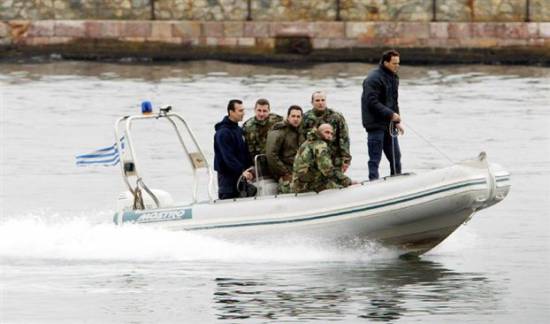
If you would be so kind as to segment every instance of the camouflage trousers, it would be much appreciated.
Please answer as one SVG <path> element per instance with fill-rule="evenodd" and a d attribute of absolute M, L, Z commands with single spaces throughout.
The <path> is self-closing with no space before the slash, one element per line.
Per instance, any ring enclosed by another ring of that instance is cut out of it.
<path fill-rule="evenodd" d="M 319 181 L 315 181 L 310 183 L 306 183 L 298 181 L 291 183 L 291 192 L 301 193 L 306 192 L 319 192 L 324 190 L 333 189 L 343 188 L 344 187 L 337 182 L 332 180 L 328 180 L 324 179 L 326 180 L 321 182 Z"/>
<path fill-rule="evenodd" d="M 292 193 L 291 187 L 292 177 L 288 177 L 282 176 L 284 177 L 280 177 L 278 181 L 278 193 L 281 194 Z"/>

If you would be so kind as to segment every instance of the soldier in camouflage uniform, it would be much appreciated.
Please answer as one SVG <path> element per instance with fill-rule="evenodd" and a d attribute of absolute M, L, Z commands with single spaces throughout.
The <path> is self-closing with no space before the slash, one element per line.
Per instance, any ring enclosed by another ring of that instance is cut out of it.
<path fill-rule="evenodd" d="M 278 193 L 291 193 L 290 185 L 292 178 L 292 173 L 293 165 L 297 151 L 305 139 L 300 126 L 302 121 L 303 112 L 300 106 L 293 105 L 288 108 L 286 120 L 283 122 L 276 123 L 268 134 L 266 146 L 266 152 L 268 165 L 271 173 L 278 182 Z"/>
<path fill-rule="evenodd" d="M 346 121 L 342 114 L 327 107 L 326 102 L 326 96 L 322 91 L 317 91 L 312 94 L 312 102 L 313 108 L 304 114 L 303 125 L 305 135 L 312 129 L 317 127 L 323 123 L 327 123 L 331 125 L 334 131 L 334 140 L 328 145 L 331 153 L 332 161 L 335 167 L 341 168 L 343 172 L 346 172 L 352 159 L 350 152 L 350 146 L 349 133 Z"/>
<path fill-rule="evenodd" d="M 323 123 L 318 128 L 309 132 L 307 140 L 300 146 L 293 165 L 292 191 L 298 193 L 312 191 L 319 192 L 323 190 L 346 187 L 352 184 L 352 180 L 344 174 L 341 169 L 333 165 L 328 143 L 332 140 L 333 132 L 331 124 Z"/>
<path fill-rule="evenodd" d="M 268 99 L 258 99 L 254 107 L 255 116 L 246 121 L 243 126 L 243 132 L 245 140 L 246 141 L 251 158 L 254 159 L 257 154 L 265 154 L 266 142 L 268 132 L 274 124 L 283 120 L 281 116 L 270 112 L 270 105 Z"/>

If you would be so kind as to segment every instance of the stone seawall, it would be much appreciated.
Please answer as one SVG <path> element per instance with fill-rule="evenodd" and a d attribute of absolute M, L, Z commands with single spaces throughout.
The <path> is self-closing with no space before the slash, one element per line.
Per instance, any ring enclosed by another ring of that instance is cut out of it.
<path fill-rule="evenodd" d="M 539 22 L 550 21 L 550 0 L 110 0 L 2 0 L 0 4 L 0 20 L 45 20 L 49 19 L 64 20 L 111 20 L 170 20 L 233 21 L 340 21 L 422 21 L 473 22 L 521 22 L 528 21 Z"/>
<path fill-rule="evenodd" d="M 410 63 L 529 63 L 550 64 L 550 22 L 487 22 L 473 23 L 451 22 L 242 22 L 182 21 L 48 20 L 34 21 L 14 20 L 0 22 L 0 58 L 7 59 L 23 55 L 49 54 L 57 53 L 66 58 L 93 59 L 116 59 L 130 57 L 153 59 L 202 59 L 207 58 L 233 60 L 270 62 L 279 61 L 313 62 L 326 61 L 357 61 L 372 62 L 378 60 L 381 50 L 394 47 L 403 53 L 403 60 Z"/>

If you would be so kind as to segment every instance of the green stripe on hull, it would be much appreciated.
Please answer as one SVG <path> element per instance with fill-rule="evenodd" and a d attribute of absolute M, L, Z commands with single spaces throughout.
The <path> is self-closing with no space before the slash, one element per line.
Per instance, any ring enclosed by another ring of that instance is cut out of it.
<path fill-rule="evenodd" d="M 315 220 L 365 211 L 384 207 L 397 204 L 432 195 L 447 191 L 470 186 L 482 184 L 486 184 L 486 180 L 477 180 L 468 183 L 445 187 L 423 193 L 397 199 L 372 205 L 370 205 L 346 211 L 337 212 L 321 215 L 289 220 L 280 220 L 251 223 L 245 223 L 221 225 L 216 225 L 196 227 L 190 228 L 185 230 L 201 230 L 210 229 L 227 228 L 240 227 L 264 225 L 269 225 L 300 222 Z"/>
<path fill-rule="evenodd" d="M 344 215 L 381 208 L 433 195 L 448 191 L 476 185 L 486 184 L 485 178 L 483 178 L 446 186 L 382 202 L 369 205 L 363 206 L 349 210 L 336 212 L 320 215 L 316 215 L 297 219 L 268 221 L 244 223 L 219 225 L 202 226 L 189 228 L 184 230 L 198 230 L 239 227 L 291 223 L 315 220 Z M 135 222 L 144 223 L 159 222 L 177 220 L 192 219 L 192 208 L 180 209 L 164 211 L 145 212 L 139 211 L 129 211 L 123 213 L 122 222 Z M 117 215 L 116 213 L 114 222 L 118 224 Z"/>

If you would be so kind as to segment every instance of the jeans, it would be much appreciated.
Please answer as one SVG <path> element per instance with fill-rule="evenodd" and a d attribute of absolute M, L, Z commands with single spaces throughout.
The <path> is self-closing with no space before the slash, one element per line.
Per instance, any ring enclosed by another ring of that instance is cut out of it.
<path fill-rule="evenodd" d="M 382 150 L 390 163 L 391 175 L 401 174 L 401 155 L 397 137 L 392 137 L 388 131 L 380 130 L 368 131 L 368 147 L 369 159 L 368 163 L 369 173 L 369 180 L 374 180 L 379 178 L 379 174 L 378 170 L 382 155 Z M 392 146 L 392 141 L 393 143 L 393 149 Z"/>

